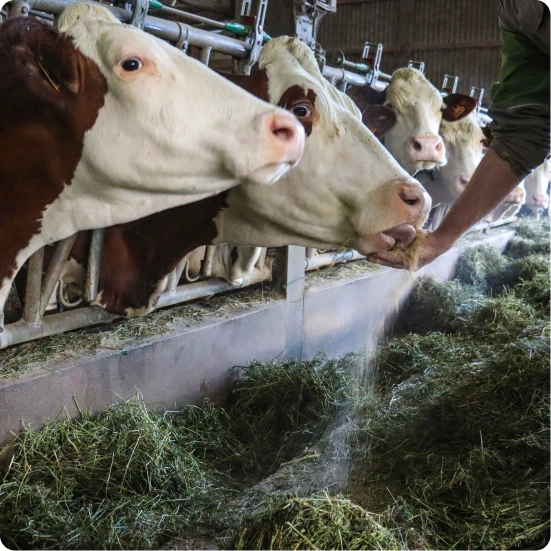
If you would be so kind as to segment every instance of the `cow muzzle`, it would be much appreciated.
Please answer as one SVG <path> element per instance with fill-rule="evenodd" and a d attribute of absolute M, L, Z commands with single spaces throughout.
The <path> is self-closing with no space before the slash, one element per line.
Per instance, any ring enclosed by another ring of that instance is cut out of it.
<path fill-rule="evenodd" d="M 293 115 L 284 111 L 276 111 L 263 116 L 260 121 L 260 136 L 254 152 L 257 156 L 256 166 L 246 178 L 253 183 L 260 185 L 269 185 L 275 183 L 300 161 L 304 151 L 305 141 L 305 135 L 304 128 Z"/>
<path fill-rule="evenodd" d="M 399 245 L 404 249 L 412 244 L 416 237 L 416 229 L 420 229 L 427 220 L 431 206 L 431 199 L 429 195 L 420 183 L 414 181 L 395 184 L 392 190 L 391 207 L 392 219 L 398 221 L 395 225 L 388 229 L 375 234 L 357 236 L 355 246 L 359 252 L 366 255 L 378 252 L 388 251 Z"/>
<path fill-rule="evenodd" d="M 445 147 L 440 136 L 432 135 L 419 135 L 412 138 L 408 146 L 408 152 L 411 159 L 417 163 L 429 163 L 428 167 L 423 164 L 423 168 L 431 168 L 430 163 L 434 163 L 432 167 L 435 165 L 440 165 L 445 164 L 446 159 L 445 154 Z"/>

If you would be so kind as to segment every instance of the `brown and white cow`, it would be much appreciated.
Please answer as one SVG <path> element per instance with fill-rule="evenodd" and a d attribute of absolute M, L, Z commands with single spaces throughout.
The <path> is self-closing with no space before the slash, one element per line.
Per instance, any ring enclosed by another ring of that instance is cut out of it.
<path fill-rule="evenodd" d="M 29 18 L 15 18 L 0 25 L 0 315 L 14 276 L 25 260 L 40 247 L 83 230 L 121 223 L 188 202 L 199 200 L 233 187 L 245 179 L 256 184 L 272 184 L 301 158 L 305 133 L 294 117 L 251 96 L 168 44 L 130 26 L 120 24 L 105 8 L 90 4 L 76 4 L 67 9 L 59 19 L 59 29 Z"/>
<path fill-rule="evenodd" d="M 446 164 L 445 146 L 439 133 L 440 121 L 456 122 L 467 116 L 476 106 L 476 99 L 462 94 L 450 94 L 443 98 L 437 88 L 432 85 L 420 71 L 412 68 L 402 68 L 395 71 L 387 88 L 382 92 L 378 92 L 368 87 L 354 87 L 349 90 L 349 94 L 363 113 L 364 123 L 380 137 L 384 137 L 385 146 L 404 169 L 413 175 L 422 170 L 429 170 Z"/>
<path fill-rule="evenodd" d="M 323 248 L 354 247 L 364 254 L 391 248 L 397 240 L 411 241 L 415 234 L 414 228 L 423 225 L 430 208 L 430 199 L 420 184 L 406 173 L 362 123 L 360 113 L 351 100 L 326 82 L 310 49 L 295 38 L 281 37 L 270 41 L 261 51 L 258 71 L 248 78 L 239 78 L 240 84 L 294 113 L 302 123 L 307 135 L 305 150 L 301 162 L 274 186 L 264 187 L 245 184 L 212 198 L 162 212 L 134 222 L 106 229 L 101 264 L 98 303 L 112 312 L 130 316 L 145 313 L 153 307 L 166 277 L 186 254 L 200 245 L 228 243 L 254 247 L 292 244 Z M 86 257 L 88 235 L 80 235 L 73 255 L 82 260 Z"/>

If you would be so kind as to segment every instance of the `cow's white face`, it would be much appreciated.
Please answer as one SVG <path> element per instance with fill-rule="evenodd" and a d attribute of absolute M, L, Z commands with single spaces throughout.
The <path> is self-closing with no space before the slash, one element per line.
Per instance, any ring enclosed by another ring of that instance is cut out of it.
<path fill-rule="evenodd" d="M 88 192 L 111 206 L 111 221 L 107 215 L 104 225 L 117 221 L 123 222 L 137 217 L 137 203 L 143 203 L 145 214 L 215 194 L 246 180 L 255 184 L 272 184 L 299 161 L 303 148 L 304 132 L 293 116 L 283 110 L 272 107 L 228 82 L 196 61 L 164 42 L 136 29 L 119 23 L 106 9 L 89 4 L 78 4 L 67 9 L 60 18 L 60 30 L 69 35 L 78 49 L 96 63 L 107 82 L 107 92 L 95 124 L 86 134 L 82 159 L 75 174 L 75 181 L 86 183 L 79 193 Z M 129 191 L 125 197 L 120 195 L 121 190 Z"/>
<path fill-rule="evenodd" d="M 547 209 L 549 206 L 549 197 L 547 193 L 549 182 L 551 178 L 551 160 L 548 160 L 541 165 L 529 175 L 528 175 L 524 181 L 526 192 L 526 205 L 533 209 Z"/>
<path fill-rule="evenodd" d="M 440 129 L 447 153 L 447 164 L 433 173 L 435 181 L 447 189 L 453 202 L 457 199 L 469 182 L 475 170 L 482 159 L 485 148 L 485 138 L 475 116 L 471 114 L 463 119 L 453 123 L 442 121 Z"/>
<path fill-rule="evenodd" d="M 442 118 L 443 101 L 439 92 L 424 76 L 420 71 L 410 68 L 397 69 L 393 74 L 391 81 L 386 90 L 386 100 L 385 105 L 390 105 L 395 111 L 397 118 L 396 124 L 386 133 L 384 139 L 385 145 L 402 167 L 412 175 L 422 169 L 432 169 L 438 166 L 442 166 L 446 164 L 445 148 L 439 133 L 439 128 Z"/>
<path fill-rule="evenodd" d="M 288 107 L 303 121 L 308 135 L 302 160 L 287 176 L 268 189 L 245 185 L 232 190 L 229 197 L 230 208 L 218 219 L 219 240 L 235 244 L 256 246 L 293 244 L 317 247 L 353 246 L 365 254 L 388 248 L 388 238 L 380 233 L 405 224 L 420 227 L 426 219 L 430 206 L 430 199 L 420 184 L 404 171 L 362 122 L 359 111 L 350 99 L 325 81 L 309 48 L 296 39 L 281 36 L 264 46 L 258 63 L 268 76 L 270 102 Z"/>

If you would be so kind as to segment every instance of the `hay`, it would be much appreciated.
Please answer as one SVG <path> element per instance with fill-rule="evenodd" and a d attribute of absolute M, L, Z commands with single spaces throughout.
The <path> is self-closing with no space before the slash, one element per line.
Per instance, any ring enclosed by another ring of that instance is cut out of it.
<path fill-rule="evenodd" d="M 428 230 L 416 229 L 416 238 L 412 245 L 405 247 L 399 242 L 392 251 L 402 258 L 404 264 L 412 273 L 418 269 L 418 256 L 422 245 L 426 239 L 429 233 Z"/>
<path fill-rule="evenodd" d="M 17 548 L 65 549 L 88 548 L 148 549 L 157 547 L 180 530 L 191 513 L 191 505 L 208 509 L 214 501 L 219 501 L 220 493 L 214 484 L 217 477 L 194 454 L 190 443 L 180 439 L 169 421 L 160 414 L 149 412 L 137 398 L 108 409 L 95 418 L 84 411 L 76 421 L 65 420 L 47 424 L 41 431 L 26 430 L 15 441 L 15 455 L 0 484 L 0 532 L 5 545 Z"/>
<path fill-rule="evenodd" d="M 483 296 L 476 287 L 462 285 L 456 281 L 439 283 L 429 275 L 418 279 L 407 302 L 401 312 L 399 321 L 406 331 L 422 334 L 433 331 L 447 332 L 456 331 L 464 325 L 465 316 L 469 315 L 476 305 L 475 301 Z"/>
<path fill-rule="evenodd" d="M 381 523 L 383 517 L 367 512 L 348 500 L 338 496 L 332 497 L 325 493 L 302 497 L 292 494 L 274 500 L 265 511 L 249 520 L 229 545 L 229 549 L 323 549 L 353 550 L 370 549 L 400 549 L 404 547 L 395 534 Z"/>
<path fill-rule="evenodd" d="M 423 547 L 479 549 L 541 546 L 549 535 L 549 335 L 533 332 L 502 346 L 434 333 L 394 342 L 391 351 L 384 352 L 386 367 L 393 364 L 394 374 L 386 373 L 379 398 L 366 404 L 360 413 L 357 432 L 353 435 L 356 469 L 350 489 L 352 497 L 371 510 L 389 514 L 400 527 L 410 546 L 417 545 L 420 537 Z M 368 499 L 362 502 L 364 487 L 368 489 Z"/>

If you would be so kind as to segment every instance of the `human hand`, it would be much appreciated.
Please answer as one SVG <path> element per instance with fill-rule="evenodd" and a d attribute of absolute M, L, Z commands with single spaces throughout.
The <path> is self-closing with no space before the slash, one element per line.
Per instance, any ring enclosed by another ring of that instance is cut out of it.
<path fill-rule="evenodd" d="M 453 244 L 438 235 L 438 233 L 424 232 L 424 237 L 418 247 L 413 257 L 405 255 L 403 249 L 385 252 L 380 252 L 367 256 L 367 259 L 372 262 L 399 269 L 407 269 L 415 271 L 427 264 L 451 248 Z M 415 248 L 415 241 L 411 247 Z"/>

